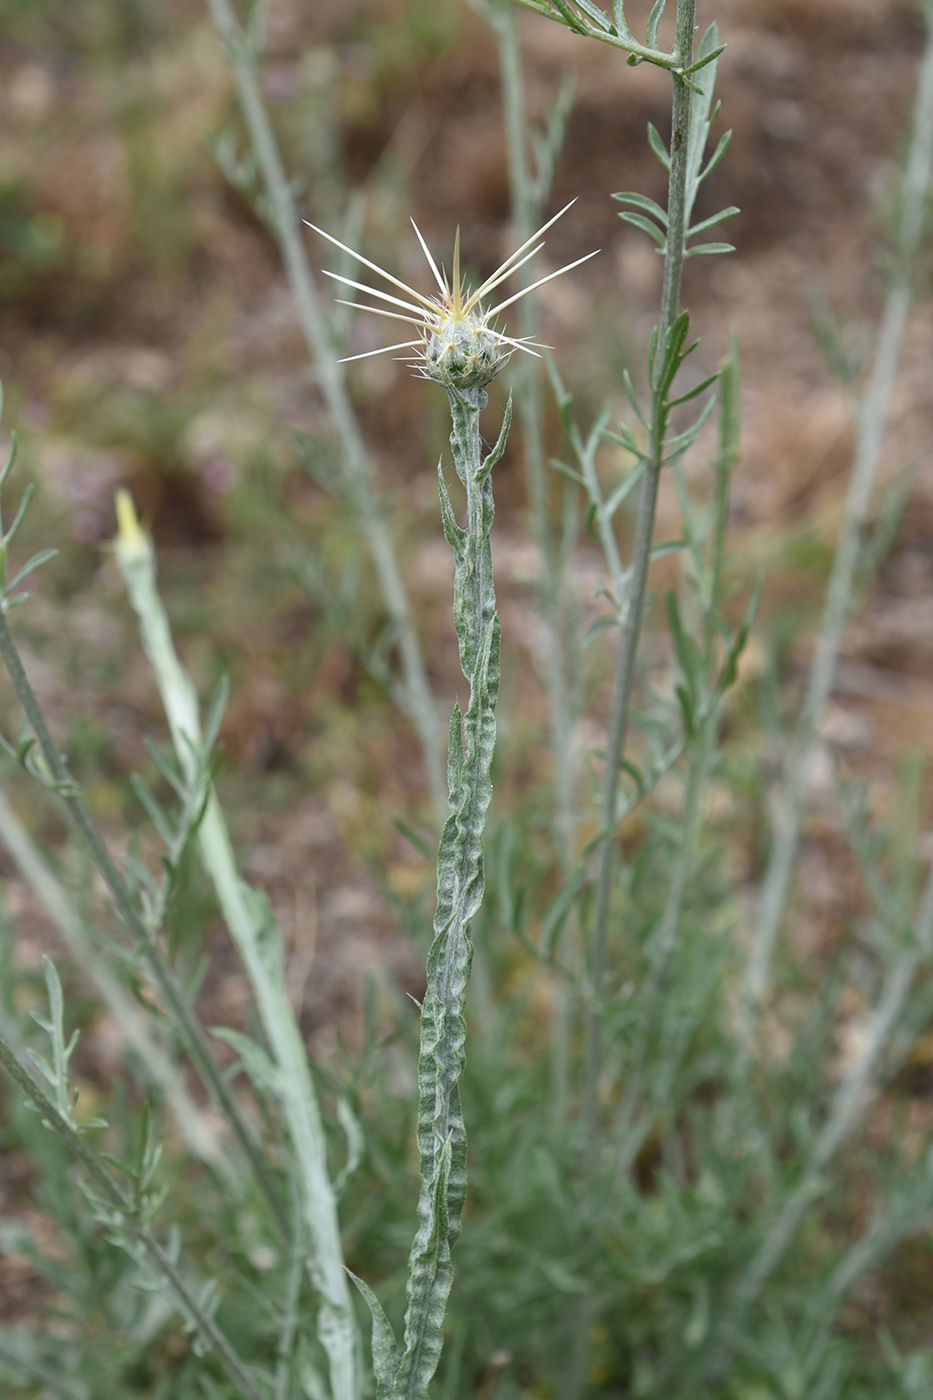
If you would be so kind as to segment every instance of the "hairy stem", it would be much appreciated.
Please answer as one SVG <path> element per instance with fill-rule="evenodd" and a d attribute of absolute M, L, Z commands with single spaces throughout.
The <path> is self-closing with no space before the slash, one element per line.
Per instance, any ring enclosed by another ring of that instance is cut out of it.
<path fill-rule="evenodd" d="M 530 358 L 522 362 L 518 382 L 518 407 L 533 537 L 538 549 L 541 565 L 540 599 L 547 626 L 547 682 L 551 744 L 554 767 L 555 830 L 565 875 L 572 864 L 576 820 L 574 796 L 573 731 L 563 641 L 565 613 L 560 548 L 555 540 L 548 507 L 548 498 L 542 386 L 537 362 Z M 496 16 L 515 239 L 517 245 L 525 244 L 540 221 L 546 190 L 536 191 L 528 160 L 522 64 L 514 8 L 510 0 Z M 537 331 L 534 302 L 526 298 L 520 305 L 520 335 L 534 341 Z M 531 275 L 526 266 L 519 271 L 520 285 L 528 285 Z"/>
<path fill-rule="evenodd" d="M 503 452 L 511 415 L 510 405 L 498 443 L 484 460 L 478 421 L 487 396 L 482 389 L 459 389 L 448 387 L 453 426 L 451 441 L 456 469 L 467 495 L 467 527 L 458 524 L 441 474 L 440 487 L 444 532 L 455 553 L 454 615 L 463 672 L 470 685 L 469 705 L 464 716 L 456 705 L 451 720 L 448 766 L 450 813 L 442 834 L 438 854 L 438 895 L 421 1022 L 418 1141 L 422 1184 L 418 1228 L 410 1255 L 404 1352 L 395 1381 L 396 1394 L 406 1400 L 422 1400 L 440 1357 L 444 1314 L 452 1280 L 450 1250 L 458 1235 L 466 1184 L 466 1139 L 459 1098 L 466 1030 L 463 1008 L 472 955 L 469 924 L 481 905 L 484 889 L 483 833 L 492 792 L 490 773 L 496 730 L 494 713 L 499 685 L 499 623 L 496 611 L 489 536 L 494 512 L 491 470 Z"/>

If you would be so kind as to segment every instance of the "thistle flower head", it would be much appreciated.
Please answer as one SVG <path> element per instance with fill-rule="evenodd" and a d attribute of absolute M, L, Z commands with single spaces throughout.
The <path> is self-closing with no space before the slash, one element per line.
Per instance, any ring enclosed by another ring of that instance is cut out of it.
<path fill-rule="evenodd" d="M 398 350 L 415 350 L 411 365 L 422 375 L 442 385 L 460 390 L 484 388 L 498 375 L 516 349 L 536 356 L 535 342 L 527 338 L 511 338 L 493 323 L 498 315 L 523 296 L 595 255 L 590 253 L 529 285 L 488 310 L 484 304 L 492 292 L 543 248 L 539 237 L 570 208 L 569 203 L 503 262 L 476 290 L 469 289 L 461 278 L 459 228 L 455 239 L 451 279 L 439 268 L 414 220 L 412 224 L 438 289 L 430 298 L 418 292 L 314 225 L 310 227 L 406 295 L 404 299 L 330 271 L 325 274 L 386 304 L 378 307 L 364 304 L 361 309 L 417 327 L 418 338 L 346 358 L 352 360 Z"/>

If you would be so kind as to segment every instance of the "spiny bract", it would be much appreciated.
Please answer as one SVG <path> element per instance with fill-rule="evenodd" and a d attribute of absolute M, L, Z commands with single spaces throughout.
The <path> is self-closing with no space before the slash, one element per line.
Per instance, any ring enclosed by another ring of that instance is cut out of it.
<path fill-rule="evenodd" d="M 545 276 L 487 311 L 482 300 L 545 246 L 535 241 L 572 206 L 573 200 L 506 259 L 476 290 L 469 291 L 461 279 L 459 227 L 455 238 L 452 278 L 439 268 L 415 222 L 411 221 L 440 293 L 429 299 L 311 223 L 310 227 L 408 296 L 407 301 L 325 269 L 326 275 L 398 309 L 363 306 L 366 311 L 417 326 L 420 338 L 347 357 L 350 361 L 402 349 L 416 349 L 412 365 L 421 375 L 456 390 L 484 388 L 499 374 L 515 349 L 536 355 L 532 340 L 511 338 L 492 324 L 494 317 L 523 296 L 595 255 L 591 253 Z"/>

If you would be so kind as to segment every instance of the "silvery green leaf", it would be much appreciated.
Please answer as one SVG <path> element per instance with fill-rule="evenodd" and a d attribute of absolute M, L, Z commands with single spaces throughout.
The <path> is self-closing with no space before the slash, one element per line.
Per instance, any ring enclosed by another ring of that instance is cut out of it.
<path fill-rule="evenodd" d="M 666 246 L 666 238 L 662 230 L 657 227 L 651 220 L 642 215 L 626 211 L 618 215 L 623 221 L 645 232 L 655 241 L 659 248 L 663 251 Z"/>
<path fill-rule="evenodd" d="M 660 134 L 655 126 L 648 122 L 648 136 L 649 146 L 665 169 L 670 171 L 670 154 Z"/>
<path fill-rule="evenodd" d="M 648 19 L 646 33 L 646 45 L 650 48 L 656 48 L 658 31 L 660 20 L 666 7 L 666 0 L 656 0 Z"/>
<path fill-rule="evenodd" d="M 395 1400 L 395 1378 L 399 1368 L 398 1348 L 394 1332 L 382 1306 L 372 1289 L 351 1271 L 347 1270 L 351 1279 L 369 1307 L 372 1321 L 372 1354 L 377 1400 Z"/>
<path fill-rule="evenodd" d="M 668 216 L 666 211 L 655 201 L 646 196 L 633 192 L 622 192 L 614 194 L 611 198 L 640 210 L 664 228 L 668 228 Z"/>
<path fill-rule="evenodd" d="M 55 549 L 50 548 L 38 552 L 21 568 L 8 585 L 8 590 L 11 592 L 31 574 L 43 565 L 56 557 L 59 552 Z"/>
<path fill-rule="evenodd" d="M 592 0 L 574 0 L 579 8 L 604 32 L 615 36 L 616 30 L 614 25 L 604 11 L 599 8 Z"/>
<path fill-rule="evenodd" d="M 735 251 L 735 246 L 724 242 L 709 242 L 689 248 L 685 251 L 684 257 L 725 254 Z"/>
<path fill-rule="evenodd" d="M 738 206 L 730 206 L 698 224 L 693 226 L 688 230 L 687 237 L 690 238 L 740 213 Z"/>

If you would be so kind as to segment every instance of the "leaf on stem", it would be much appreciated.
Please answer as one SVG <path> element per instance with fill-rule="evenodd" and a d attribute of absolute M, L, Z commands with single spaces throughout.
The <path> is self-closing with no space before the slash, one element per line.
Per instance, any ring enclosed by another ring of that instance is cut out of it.
<path fill-rule="evenodd" d="M 656 201 L 638 193 L 625 191 L 612 194 L 612 198 L 619 202 L 628 204 L 648 215 L 659 223 L 666 230 L 668 226 L 668 214 Z"/>
<path fill-rule="evenodd" d="M 666 251 L 666 238 L 664 234 L 651 220 L 640 214 L 628 212 L 623 212 L 619 217 L 625 222 L 648 234 L 655 242 L 662 253 Z"/>
<path fill-rule="evenodd" d="M 735 251 L 735 246 L 724 242 L 709 242 L 686 249 L 684 255 L 686 257 L 726 254 Z"/>
<path fill-rule="evenodd" d="M 647 21 L 646 38 L 646 43 L 649 48 L 655 48 L 657 44 L 657 38 L 660 21 L 666 6 L 666 0 L 656 0 Z"/>
<path fill-rule="evenodd" d="M 348 1275 L 366 1302 L 372 1318 L 372 1354 L 377 1400 L 395 1400 L 395 1379 L 399 1366 L 398 1346 L 392 1326 L 381 1304 L 372 1289 L 348 1268 Z"/>
<path fill-rule="evenodd" d="M 648 138 L 649 146 L 665 169 L 669 172 L 671 163 L 670 154 L 661 136 L 654 124 L 648 122 Z"/>

